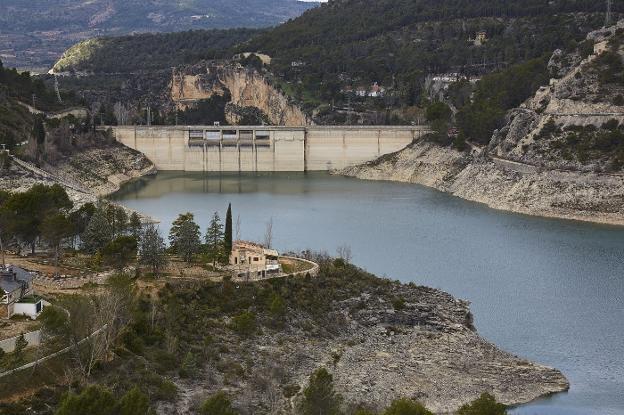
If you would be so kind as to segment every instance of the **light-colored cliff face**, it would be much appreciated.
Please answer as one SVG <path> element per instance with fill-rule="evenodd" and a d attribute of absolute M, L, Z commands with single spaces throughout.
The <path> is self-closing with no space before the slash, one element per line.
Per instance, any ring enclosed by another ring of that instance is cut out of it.
<path fill-rule="evenodd" d="M 171 98 L 178 107 L 183 109 L 202 99 L 207 99 L 215 95 L 222 95 L 229 91 L 231 98 L 231 104 L 241 107 L 256 107 L 265 114 L 273 125 L 294 126 L 302 126 L 311 124 L 309 119 L 300 108 L 289 102 L 288 98 L 271 85 L 267 81 L 261 74 L 238 66 L 213 66 L 194 68 L 174 71 L 172 75 L 171 90 Z M 227 121 L 235 124 L 237 120 L 235 114 L 229 113 Z"/>
<path fill-rule="evenodd" d="M 484 153 L 470 155 L 422 141 L 399 152 L 371 163 L 344 169 L 341 174 L 369 180 L 386 180 L 422 184 L 468 200 L 484 203 L 492 208 L 539 216 L 563 218 L 611 224 L 624 225 L 624 175 L 539 169 L 533 166 L 501 159 L 486 157 Z"/>

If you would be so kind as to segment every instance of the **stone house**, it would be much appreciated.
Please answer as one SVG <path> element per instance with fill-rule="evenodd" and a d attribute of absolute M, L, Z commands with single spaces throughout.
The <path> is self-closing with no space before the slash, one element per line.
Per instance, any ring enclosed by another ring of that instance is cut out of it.
<path fill-rule="evenodd" d="M 9 265 L 4 268 L 0 267 L 0 318 L 8 319 L 15 315 L 27 315 L 34 319 L 42 311 L 43 305 L 42 300 L 34 296 L 33 281 L 33 275 L 29 272 L 21 268 Z"/>
<path fill-rule="evenodd" d="M 271 275 L 275 275 L 281 273 L 281 267 L 279 261 L 279 254 L 276 250 L 266 248 L 259 244 L 246 241 L 234 241 L 229 260 L 230 265 L 237 277 L 264 278 Z"/>

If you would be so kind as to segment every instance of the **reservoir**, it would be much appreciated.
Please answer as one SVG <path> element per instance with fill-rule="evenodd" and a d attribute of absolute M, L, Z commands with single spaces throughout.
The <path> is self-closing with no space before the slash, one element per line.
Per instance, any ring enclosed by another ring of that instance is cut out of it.
<path fill-rule="evenodd" d="M 511 413 L 527 415 L 624 415 L 624 228 L 525 216 L 498 211 L 417 185 L 385 182 L 371 182 L 316 173 L 218 174 L 164 172 L 125 185 L 112 199 L 157 219 L 164 237 L 178 213 L 193 212 L 204 233 L 214 210 L 224 218 L 228 202 L 232 203 L 234 222 L 239 214 L 242 239 L 263 241 L 267 221 L 273 221 L 273 245 L 281 251 L 322 250 L 334 255 L 338 246 L 347 245 L 352 249 L 354 263 L 377 275 L 438 288 L 469 301 L 479 333 L 505 350 L 563 371 L 571 384 L 571 390 L 515 409 Z"/>

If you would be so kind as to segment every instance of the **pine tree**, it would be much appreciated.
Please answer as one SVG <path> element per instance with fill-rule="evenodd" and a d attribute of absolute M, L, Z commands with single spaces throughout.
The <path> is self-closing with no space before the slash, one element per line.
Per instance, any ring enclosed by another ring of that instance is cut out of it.
<path fill-rule="evenodd" d="M 222 260 L 224 243 L 223 239 L 224 235 L 223 228 L 220 218 L 217 212 L 215 212 L 212 218 L 206 233 L 205 238 L 208 250 L 208 255 L 212 260 L 213 266 L 215 266 L 218 260 Z"/>
<path fill-rule="evenodd" d="M 84 250 L 90 253 L 94 253 L 98 251 L 108 244 L 113 239 L 113 231 L 107 217 L 106 212 L 103 206 L 98 206 L 90 220 L 84 233 L 81 238 L 82 240 L 82 245 Z"/>
<path fill-rule="evenodd" d="M 140 240 L 140 247 L 139 251 L 141 264 L 151 267 L 154 274 L 158 274 L 161 269 L 167 264 L 166 247 L 163 238 L 161 237 L 157 228 L 153 223 L 146 224 L 146 226 Z"/>
<path fill-rule="evenodd" d="M 12 363 L 13 367 L 17 367 L 24 363 L 24 351 L 28 345 L 28 343 L 22 332 L 16 340 L 14 350 L 12 353 Z"/>
<path fill-rule="evenodd" d="M 232 215 L 231 203 L 230 203 L 227 210 L 226 217 L 224 235 L 224 248 L 225 254 L 229 257 L 232 251 L 233 243 Z"/>
<path fill-rule="evenodd" d="M 143 226 L 140 217 L 137 213 L 138 212 L 133 212 L 130 216 L 128 226 L 128 230 L 132 236 L 133 236 L 138 240 L 140 240 L 142 233 L 142 228 Z"/>
<path fill-rule="evenodd" d="M 341 414 L 340 407 L 342 397 L 334 391 L 333 378 L 331 374 L 324 368 L 320 368 L 311 375 L 309 385 L 303 392 L 303 399 L 300 404 L 299 411 L 300 415 L 315 415 L 319 414 L 330 415 L 336 415 Z"/>
<path fill-rule="evenodd" d="M 199 251 L 200 243 L 200 232 L 199 227 L 194 221 L 194 215 L 191 213 L 187 213 L 183 214 L 180 214 L 177 219 L 173 222 L 169 237 L 171 245 L 175 252 L 183 258 L 187 263 L 191 263 L 194 255 Z"/>

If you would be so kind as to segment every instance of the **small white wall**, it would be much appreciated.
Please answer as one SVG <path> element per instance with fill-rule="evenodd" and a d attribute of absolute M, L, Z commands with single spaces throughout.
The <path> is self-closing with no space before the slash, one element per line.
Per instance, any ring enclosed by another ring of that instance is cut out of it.
<path fill-rule="evenodd" d="M 38 314 L 36 309 L 37 307 L 37 303 L 15 303 L 13 310 L 13 315 L 24 315 L 29 317 L 35 320 Z M 41 304 L 41 310 L 43 310 L 43 304 Z"/>

